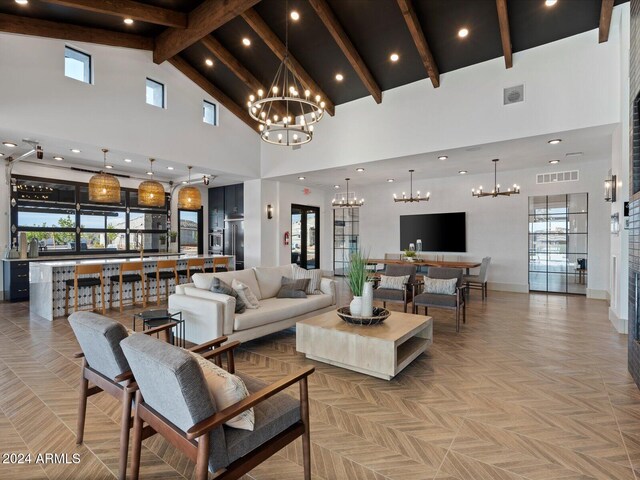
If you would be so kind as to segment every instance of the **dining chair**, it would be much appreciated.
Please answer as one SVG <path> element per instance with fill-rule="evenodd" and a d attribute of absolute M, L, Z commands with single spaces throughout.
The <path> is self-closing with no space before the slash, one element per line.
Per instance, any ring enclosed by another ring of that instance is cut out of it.
<path fill-rule="evenodd" d="M 458 268 L 436 267 L 431 267 L 426 278 L 435 279 L 456 279 L 456 285 L 453 293 L 435 293 L 426 291 L 416 294 L 413 300 L 413 314 L 418 313 L 419 307 L 425 307 L 425 315 L 428 315 L 428 308 L 432 307 L 455 310 L 456 328 L 457 333 L 460 329 L 460 317 L 462 316 L 463 323 L 466 323 L 466 304 L 464 294 L 465 287 L 463 283 L 463 270 Z M 418 284 L 424 286 L 424 281 Z"/>
<path fill-rule="evenodd" d="M 161 298 L 160 291 L 160 281 L 164 279 L 165 287 L 165 297 L 168 298 L 170 293 L 170 281 L 173 277 L 176 286 L 179 284 L 179 279 L 177 271 L 177 260 L 158 260 L 157 262 L 155 271 L 146 273 L 147 279 L 147 302 L 150 301 L 150 283 L 155 280 L 156 284 L 156 301 L 157 305 L 160 305 Z"/>
<path fill-rule="evenodd" d="M 79 311 L 79 294 L 80 288 L 91 287 L 92 291 L 92 304 L 93 310 L 96 310 L 96 287 L 100 286 L 101 302 L 101 310 L 104 315 L 106 311 L 106 305 L 104 291 L 104 284 L 103 269 L 101 264 L 77 264 L 74 269 L 74 277 L 65 281 L 65 316 L 68 316 L 69 304 L 69 292 L 70 288 L 74 288 L 74 311 Z M 98 275 L 98 277 L 93 276 L 89 277 L 86 275 Z"/>
<path fill-rule="evenodd" d="M 477 275 L 463 275 L 463 281 L 466 285 L 467 289 L 467 296 L 470 296 L 470 289 L 478 289 L 482 291 L 482 300 L 489 296 L 488 295 L 487 281 L 489 264 L 490 266 L 491 257 L 484 257 L 481 264 L 479 274 Z"/>
<path fill-rule="evenodd" d="M 119 310 L 122 314 L 124 305 L 123 290 L 124 283 L 131 285 L 132 305 L 136 306 L 136 283 L 141 281 L 142 290 L 141 292 L 143 308 L 146 308 L 145 283 L 144 266 L 143 262 L 128 262 L 120 264 L 118 275 L 112 275 L 109 277 L 110 281 L 109 290 L 109 308 L 113 309 L 113 290 L 114 284 L 118 284 L 119 288 Z"/>

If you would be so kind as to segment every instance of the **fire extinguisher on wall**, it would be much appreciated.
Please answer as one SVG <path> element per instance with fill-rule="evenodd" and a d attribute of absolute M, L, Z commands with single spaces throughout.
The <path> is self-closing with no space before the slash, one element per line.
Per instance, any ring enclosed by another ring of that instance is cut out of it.
<path fill-rule="evenodd" d="M 283 241 L 284 245 L 289 245 L 290 239 L 290 234 L 287 230 L 284 234 Z"/>

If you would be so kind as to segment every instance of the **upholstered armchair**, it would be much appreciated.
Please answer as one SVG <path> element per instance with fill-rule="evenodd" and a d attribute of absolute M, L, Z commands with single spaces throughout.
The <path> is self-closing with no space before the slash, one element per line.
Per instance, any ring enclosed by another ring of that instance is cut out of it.
<path fill-rule="evenodd" d="M 460 321 L 461 315 L 463 323 L 466 323 L 466 304 L 464 294 L 465 287 L 463 284 L 463 273 L 462 269 L 441 267 L 443 268 L 431 267 L 424 281 L 420 285 L 425 287 L 423 291 L 415 296 L 413 300 L 413 314 L 418 313 L 419 307 L 425 307 L 425 315 L 427 315 L 429 307 L 449 309 L 455 310 L 456 328 L 457 333 L 460 329 Z M 428 279 L 456 279 L 455 286 L 450 292 L 445 292 L 427 291 L 426 283 L 428 283 Z"/>
<path fill-rule="evenodd" d="M 383 305 L 386 309 L 386 303 L 394 303 L 403 304 L 405 314 L 407 311 L 407 307 L 413 298 L 416 281 L 416 266 L 412 265 L 391 264 L 386 267 L 385 275 L 391 277 L 409 276 L 408 281 L 403 285 L 401 289 L 382 288 L 378 282 L 374 285 L 373 298 L 375 300 L 383 302 Z"/>
<path fill-rule="evenodd" d="M 205 378 L 202 368 L 194 356 L 184 350 L 141 334 L 134 334 L 122 341 L 121 346 L 135 376 L 137 385 L 131 469 L 131 478 L 135 480 L 139 475 L 143 422 L 164 437 L 175 447 L 196 463 L 195 480 L 206 480 L 210 471 L 218 479 L 237 479 L 296 439 L 301 436 L 305 480 L 310 480 L 310 445 L 307 377 L 314 371 L 314 367 L 306 367 L 270 385 L 247 375 L 238 375 L 247 387 L 249 396 L 221 410 L 216 408 L 216 401 Z M 223 424 L 251 408 L 254 408 L 254 431 L 229 427 Z M 282 391 L 298 382 L 300 390 L 300 399 L 296 400 Z"/>

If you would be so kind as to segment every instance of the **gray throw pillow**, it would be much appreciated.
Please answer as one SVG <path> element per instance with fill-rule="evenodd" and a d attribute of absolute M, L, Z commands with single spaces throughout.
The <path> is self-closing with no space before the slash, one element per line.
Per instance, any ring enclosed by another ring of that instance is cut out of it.
<path fill-rule="evenodd" d="M 214 293 L 218 293 L 227 295 L 232 296 L 236 299 L 235 309 L 235 313 L 239 314 L 244 313 L 246 309 L 246 305 L 242 299 L 238 295 L 236 291 L 229 285 L 223 281 L 216 277 L 214 277 L 211 284 L 210 291 Z"/>
<path fill-rule="evenodd" d="M 305 291 L 309 284 L 310 280 L 309 278 L 299 279 L 294 279 L 286 277 L 282 277 L 281 283 L 281 287 L 276 297 L 279 298 L 307 298 Z"/>

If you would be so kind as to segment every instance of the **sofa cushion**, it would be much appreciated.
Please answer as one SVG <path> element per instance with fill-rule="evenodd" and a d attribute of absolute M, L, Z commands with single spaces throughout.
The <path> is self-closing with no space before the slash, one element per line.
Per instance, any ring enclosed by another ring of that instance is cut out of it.
<path fill-rule="evenodd" d="M 234 278 L 247 285 L 256 295 L 260 300 L 261 296 L 255 272 L 251 269 L 247 270 L 235 270 L 227 272 L 207 273 L 199 273 L 193 274 L 191 278 L 197 288 L 206 290 L 210 290 L 212 280 L 214 277 L 219 278 L 227 284 L 231 285 Z"/>
<path fill-rule="evenodd" d="M 255 267 L 253 268 L 260 290 L 260 299 L 265 299 L 275 297 L 280 289 L 282 277 L 292 277 L 292 265 L 284 265 L 286 266 L 270 267 Z M 248 284 L 251 289 L 253 287 Z"/>
<path fill-rule="evenodd" d="M 255 295 L 248 286 L 243 283 L 238 281 L 237 279 L 233 279 L 231 286 L 237 292 L 238 298 L 242 299 L 246 306 L 246 308 L 252 309 L 259 308 L 259 301 Z"/>
<path fill-rule="evenodd" d="M 322 270 L 318 269 L 314 269 L 308 270 L 298 266 L 297 264 L 292 264 L 293 272 L 293 279 L 302 279 L 306 278 L 310 279 L 309 284 L 306 289 L 305 292 L 310 295 L 318 293 L 320 291 L 320 287 L 322 276 Z"/>
<path fill-rule="evenodd" d="M 246 309 L 246 305 L 242 298 L 238 294 L 231 286 L 217 277 L 214 277 L 211 284 L 211 291 L 214 293 L 224 294 L 229 296 L 233 296 L 236 300 L 235 309 L 235 313 L 243 313 Z"/>
<path fill-rule="evenodd" d="M 234 330 L 244 330 L 287 319 L 301 315 L 320 309 L 331 306 L 333 303 L 332 296 L 327 294 L 309 296 L 306 298 L 287 298 L 283 299 L 273 298 L 265 299 L 260 301 L 260 308 L 256 310 L 250 310 L 241 315 L 236 315 L 234 322 Z"/>
<path fill-rule="evenodd" d="M 310 282 L 310 278 L 303 278 L 295 280 L 291 278 L 286 277 L 282 277 L 281 287 L 277 294 L 277 298 L 307 298 L 307 294 L 305 292 Z"/>

